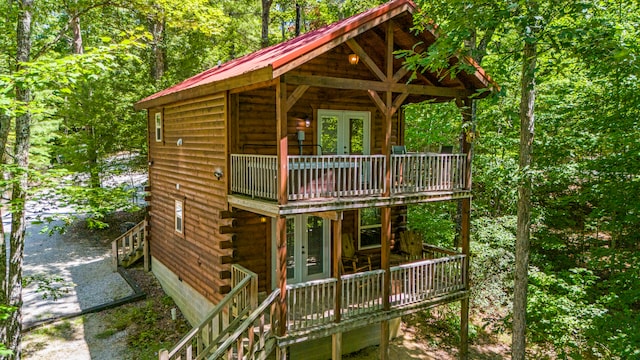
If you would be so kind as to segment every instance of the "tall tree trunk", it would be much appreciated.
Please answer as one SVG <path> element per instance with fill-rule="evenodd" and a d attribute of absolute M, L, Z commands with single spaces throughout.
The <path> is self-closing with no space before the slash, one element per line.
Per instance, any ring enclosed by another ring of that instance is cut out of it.
<path fill-rule="evenodd" d="M 4 226 L 0 222 L 0 304 L 4 305 L 8 305 L 9 301 L 8 282 L 9 278 L 7 262 L 8 261 L 7 254 L 8 247 L 6 236 L 5 238 Z M 0 164 L 6 164 L 5 159 L 5 149 L 8 136 L 8 132 L 10 121 L 10 117 L 5 114 L 0 114 Z M 7 322 L 5 322 L 0 315 L 0 344 L 7 344 L 7 335 L 6 331 L 7 327 Z M 4 194 L 5 189 L 3 186 L 0 190 L 0 196 Z M 2 210 L 0 207 L 0 219 L 2 219 Z M 4 176 L 4 173 L 0 173 L 0 176 Z"/>
<path fill-rule="evenodd" d="M 166 65 L 165 57 L 165 52 L 163 44 L 165 24 L 163 19 L 164 17 L 160 15 L 160 10 L 157 15 L 148 18 L 149 24 L 149 30 L 152 35 L 152 54 L 151 75 L 153 79 L 157 82 L 163 77 Z"/>
<path fill-rule="evenodd" d="M 296 37 L 300 35 L 301 31 L 301 6 L 296 1 L 295 8 L 296 12 L 295 25 L 295 35 Z"/>
<path fill-rule="evenodd" d="M 262 0 L 262 7 L 261 18 L 262 22 L 261 35 L 261 47 L 264 48 L 269 46 L 269 18 L 270 10 L 273 0 Z"/>
<path fill-rule="evenodd" d="M 520 132 L 519 169 L 521 177 L 518 187 L 517 220 L 517 226 L 515 250 L 515 271 L 513 311 L 512 348 L 512 360 L 525 360 L 526 351 L 526 312 L 530 240 L 532 183 L 531 176 L 532 153 L 535 121 L 534 114 L 535 97 L 536 93 L 535 84 L 535 72 L 537 60 L 537 50 L 535 41 L 529 39 L 525 41 L 523 52 L 523 63 L 521 77 L 521 92 L 520 113 L 521 127 Z"/>
<path fill-rule="evenodd" d="M 9 244 L 9 304 L 16 308 L 7 321 L 6 328 L 6 334 L 7 348 L 13 351 L 12 358 L 21 359 L 21 330 L 22 314 L 21 310 L 22 302 L 22 272 L 24 243 L 26 226 L 25 211 L 25 203 L 28 184 L 28 178 L 27 174 L 30 139 L 30 133 L 31 115 L 28 109 L 28 105 L 31 100 L 31 93 L 28 87 L 16 86 L 16 100 L 25 109 L 16 117 L 14 157 L 14 162 L 21 171 L 15 174 L 16 180 L 13 185 L 12 198 L 12 225 Z M 29 61 L 31 48 L 31 15 L 33 0 L 20 0 L 19 5 L 19 12 L 17 28 L 17 59 L 18 69 L 25 62 Z"/>
<path fill-rule="evenodd" d="M 73 33 L 72 52 L 74 54 L 83 54 L 83 43 L 80 24 L 80 17 L 76 14 L 72 14 L 71 25 Z"/>
<path fill-rule="evenodd" d="M 97 139 L 94 138 L 93 126 L 87 125 L 85 130 L 88 134 L 88 138 L 91 139 L 87 144 L 88 160 L 89 165 L 90 183 L 90 188 L 98 188 L 101 186 L 100 171 L 98 164 L 98 160 Z M 80 16 L 72 10 L 68 11 L 72 14 L 71 26 L 73 35 L 72 46 L 72 53 L 76 55 L 80 55 L 84 53 L 84 46 L 82 36 L 82 32 L 80 24 Z M 82 92 L 85 93 L 90 99 L 92 96 L 91 85 L 85 81 L 81 86 L 83 87 Z M 79 100 L 84 102 L 84 99 Z"/>

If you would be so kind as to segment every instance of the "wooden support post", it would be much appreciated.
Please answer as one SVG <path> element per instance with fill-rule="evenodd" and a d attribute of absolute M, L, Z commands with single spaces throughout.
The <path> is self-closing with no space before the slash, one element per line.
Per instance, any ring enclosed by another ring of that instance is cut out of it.
<path fill-rule="evenodd" d="M 287 256 L 286 221 L 286 217 L 280 216 L 277 218 L 276 233 L 276 242 L 277 246 L 276 261 L 276 275 L 280 291 L 280 295 L 278 301 L 277 312 L 278 322 L 278 328 L 276 332 L 278 336 L 282 336 L 286 335 L 287 327 L 287 291 L 286 287 L 287 283 L 287 273 L 286 262 Z"/>
<path fill-rule="evenodd" d="M 468 360 L 468 339 L 469 317 L 469 300 L 468 295 L 461 300 L 460 324 L 461 324 L 460 333 L 460 337 L 459 360 Z"/>
<path fill-rule="evenodd" d="M 390 290 L 391 284 L 390 277 L 390 251 L 391 229 L 391 207 L 383 207 L 381 211 L 381 266 L 385 271 L 384 275 L 383 298 L 383 307 L 385 311 L 390 311 Z M 382 150 L 386 160 L 385 186 L 384 197 L 390 196 L 391 190 L 391 141 L 392 125 L 393 93 L 390 91 L 386 91 L 386 108 L 384 114 L 385 128 L 385 135 Z M 387 79 L 393 79 L 393 23 L 389 21 L 386 28 L 386 73 Z M 389 358 L 389 321 L 385 320 L 381 322 L 380 355 L 380 360 L 386 360 Z"/>
<path fill-rule="evenodd" d="M 150 262 L 149 239 L 148 222 L 149 221 L 145 220 L 143 234 L 143 268 L 145 272 L 149 272 L 150 270 Z"/>
<path fill-rule="evenodd" d="M 288 200 L 287 186 L 288 168 L 288 145 L 287 122 L 287 84 L 281 80 L 276 84 L 276 128 L 278 145 L 277 149 L 278 165 L 279 163 L 278 174 L 278 204 L 281 205 L 287 204 Z"/>
<path fill-rule="evenodd" d="M 342 334 L 343 333 L 339 332 L 332 335 L 332 354 L 331 356 L 332 360 L 340 360 L 342 355 Z"/>
<path fill-rule="evenodd" d="M 462 253 L 465 257 L 463 264 L 463 281 L 465 285 L 465 289 L 469 291 L 469 266 L 470 244 L 470 222 L 471 198 L 461 199 L 462 203 L 462 211 L 461 232 L 460 236 Z M 466 360 L 468 357 L 468 339 L 469 317 L 469 299 L 467 294 L 464 299 L 461 300 L 461 310 L 460 347 L 459 351 L 460 355 L 460 359 Z"/>
<path fill-rule="evenodd" d="M 342 212 L 339 212 L 337 220 L 332 221 L 333 245 L 333 253 L 332 276 L 336 278 L 335 305 L 334 309 L 335 319 L 337 323 L 341 321 L 341 311 L 342 289 L 341 279 L 342 271 L 342 261 L 341 257 L 342 245 Z"/>
<path fill-rule="evenodd" d="M 111 257 L 112 265 L 112 271 L 115 272 L 117 271 L 118 265 L 118 246 L 117 241 L 112 241 L 112 259 Z"/>
<path fill-rule="evenodd" d="M 287 349 L 286 347 L 282 348 L 281 347 L 277 347 L 276 350 L 276 360 L 286 360 L 287 358 Z"/>
<path fill-rule="evenodd" d="M 158 354 L 159 356 L 159 360 L 168 360 L 169 358 L 169 354 L 168 350 L 164 349 L 161 349 Z"/>

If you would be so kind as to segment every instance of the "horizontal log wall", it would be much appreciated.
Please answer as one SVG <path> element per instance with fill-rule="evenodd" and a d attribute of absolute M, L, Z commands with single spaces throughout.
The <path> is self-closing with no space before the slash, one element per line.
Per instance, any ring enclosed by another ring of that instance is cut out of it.
<path fill-rule="evenodd" d="M 233 250 L 230 246 L 226 246 L 233 236 L 221 233 L 220 229 L 230 224 L 234 219 L 224 219 L 221 212 L 227 208 L 226 198 L 227 180 L 226 137 L 227 95 L 222 93 L 173 104 L 162 109 L 150 109 L 149 114 L 150 140 L 149 144 L 150 219 L 151 256 L 159 260 L 182 281 L 188 284 L 212 302 L 218 302 L 229 288 L 228 273 Z M 183 201 L 184 231 L 182 235 L 175 232 L 174 224 L 175 200 Z M 155 114 L 160 110 L 163 114 L 163 142 L 155 142 Z M 214 175 L 214 169 L 222 169 L 223 176 L 219 181 Z"/>
<path fill-rule="evenodd" d="M 234 249 L 234 262 L 243 266 L 258 275 L 259 292 L 270 291 L 267 287 L 270 270 L 271 248 L 270 246 L 271 232 L 270 228 L 271 218 L 261 216 L 257 214 L 246 211 L 236 210 L 233 215 L 237 222 L 234 228 L 235 238 L 233 247 Z"/>

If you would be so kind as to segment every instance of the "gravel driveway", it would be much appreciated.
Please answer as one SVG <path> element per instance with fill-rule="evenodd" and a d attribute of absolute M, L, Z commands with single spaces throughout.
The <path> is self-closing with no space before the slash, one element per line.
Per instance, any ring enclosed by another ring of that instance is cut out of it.
<path fill-rule="evenodd" d="M 32 225 L 27 230 L 24 261 L 24 276 L 40 274 L 61 277 L 67 285 L 68 292 L 63 294 L 56 300 L 43 298 L 42 294 L 37 292 L 37 286 L 32 284 L 23 290 L 23 327 L 28 328 L 41 321 L 79 313 L 84 310 L 120 299 L 133 294 L 133 290 L 118 272 L 113 272 L 110 266 L 110 253 L 108 244 L 72 233 L 52 236 L 40 233 L 42 226 Z M 24 347 L 26 359 L 120 359 L 126 348 L 123 334 L 115 334 L 105 338 L 94 336 L 101 331 L 100 314 L 90 314 L 53 325 L 60 333 L 43 340 L 36 329 L 25 335 Z"/>

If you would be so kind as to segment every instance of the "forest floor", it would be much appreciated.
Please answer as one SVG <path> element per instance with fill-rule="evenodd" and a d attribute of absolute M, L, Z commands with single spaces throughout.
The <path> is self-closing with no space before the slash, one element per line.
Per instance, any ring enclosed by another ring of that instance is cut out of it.
<path fill-rule="evenodd" d="M 190 328 L 178 309 L 176 321 L 171 319 L 171 309 L 177 308 L 172 299 L 163 292 L 158 282 L 151 273 L 145 273 L 140 266 L 126 271 L 146 295 L 145 299 L 110 309 L 52 322 L 46 325 L 34 327 L 24 335 L 23 353 L 24 359 L 43 359 L 62 358 L 66 360 L 83 359 L 157 359 L 160 348 L 169 348 L 181 338 Z M 423 359 L 456 359 L 458 352 L 457 339 L 447 330 L 442 328 L 425 313 L 403 319 L 400 336 L 390 343 L 390 358 L 400 360 Z M 102 258 L 94 256 L 91 261 L 109 262 L 110 241 L 119 235 L 119 224 L 126 221 L 136 221 L 121 214 L 109 220 L 111 231 L 89 231 L 81 221 L 73 225 L 65 235 L 54 235 L 76 240 L 76 253 L 84 253 L 88 245 L 105 247 Z M 482 333 L 474 337 L 469 348 L 470 359 L 509 359 L 509 345 L 502 339 Z M 359 360 L 379 359 L 378 346 L 373 346 L 345 356 L 344 359 Z M 53 300 L 45 303 L 26 305 L 32 307 L 24 312 L 37 311 L 47 313 L 56 313 L 55 308 L 61 306 Z M 92 274 L 97 287 L 110 274 Z M 83 291 L 97 291 L 93 285 L 74 289 L 81 298 Z M 106 303 L 114 299 L 105 299 Z"/>

